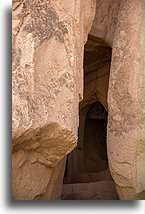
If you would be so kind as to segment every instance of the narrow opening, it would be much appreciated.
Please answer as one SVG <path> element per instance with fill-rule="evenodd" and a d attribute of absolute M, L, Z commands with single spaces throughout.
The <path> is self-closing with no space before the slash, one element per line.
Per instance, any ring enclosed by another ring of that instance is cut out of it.
<path fill-rule="evenodd" d="M 107 147 L 106 143 L 107 127 L 107 120 L 108 116 L 107 107 L 107 96 L 111 58 L 112 49 L 106 45 L 104 41 L 89 34 L 88 40 L 85 46 L 84 51 L 84 97 L 80 104 L 79 111 L 80 120 L 79 124 L 78 137 L 78 146 L 67 156 L 66 169 L 65 168 L 64 182 L 62 194 L 62 200 L 117 200 L 118 198 L 115 187 L 114 182 L 110 174 L 108 166 Z"/>

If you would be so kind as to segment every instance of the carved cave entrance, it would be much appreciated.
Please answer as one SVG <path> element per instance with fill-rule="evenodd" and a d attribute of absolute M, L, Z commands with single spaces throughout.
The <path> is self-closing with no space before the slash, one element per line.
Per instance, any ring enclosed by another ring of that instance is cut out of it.
<path fill-rule="evenodd" d="M 107 110 L 107 96 L 111 58 L 112 49 L 106 45 L 104 41 L 89 34 L 88 40 L 85 46 L 84 57 L 84 97 L 80 104 L 80 120 L 78 134 L 78 146 L 67 156 L 66 167 L 64 177 L 64 181 L 62 195 L 62 200 L 114 200 L 118 199 L 115 187 L 114 182 L 110 174 L 108 166 L 107 149 L 106 143 L 107 125 L 107 119 L 108 115 Z"/>

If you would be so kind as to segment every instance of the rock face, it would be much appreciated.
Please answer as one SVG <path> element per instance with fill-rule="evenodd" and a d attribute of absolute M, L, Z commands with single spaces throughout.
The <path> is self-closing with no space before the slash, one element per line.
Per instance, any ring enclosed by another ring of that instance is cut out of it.
<path fill-rule="evenodd" d="M 13 32 L 13 75 L 12 117 L 13 135 L 12 172 L 13 200 L 60 200 L 67 155 L 77 146 L 78 135 L 82 136 L 79 141 L 83 141 L 85 122 L 87 115 L 89 120 L 100 117 L 95 114 L 97 106 L 89 112 L 90 106 L 98 102 L 103 106 L 108 115 L 107 140 L 107 155 L 110 171 L 118 192 L 119 198 L 123 200 L 142 199 L 143 195 L 143 0 L 79 0 L 75 1 L 71 0 L 58 1 L 44 0 L 13 0 L 13 18 L 12 22 Z M 93 199 L 95 192 L 100 190 L 93 177 L 93 183 L 88 184 L 88 188 L 94 189 L 94 193 L 90 192 L 90 198 Z M 90 154 L 90 148 L 87 144 L 86 153 Z M 99 149 L 100 154 L 105 153 L 104 149 Z M 110 183 L 110 188 L 114 188 L 114 183 Z M 95 200 L 101 197 L 99 192 Z M 78 130 L 79 122 L 82 128 Z M 82 183 L 80 191 L 84 189 Z M 88 60 L 86 65 L 83 59 Z M 84 56 L 84 46 L 86 42 L 85 51 Z M 80 159 L 80 165 L 84 159 Z M 106 170 L 105 164 L 102 170 Z M 83 199 L 87 193 L 83 193 Z M 111 195 L 111 199 L 116 199 Z"/>
<path fill-rule="evenodd" d="M 40 162 L 45 162 L 44 164 L 48 166 L 54 166 L 62 159 L 64 155 L 68 153 L 76 146 L 78 122 L 78 109 L 79 97 L 82 97 L 83 89 L 82 90 L 83 80 L 81 77 L 83 73 L 83 64 L 82 60 L 83 56 L 84 43 L 87 38 L 95 12 L 91 7 L 95 8 L 95 1 L 80 1 L 76 4 L 72 1 L 64 1 L 60 5 L 60 2 L 40 1 L 35 0 L 27 1 L 13 3 L 13 15 L 13 75 L 13 148 L 16 152 L 21 149 L 29 151 L 35 150 L 38 154 L 38 158 Z M 81 54 L 78 58 L 79 50 Z M 74 17 L 74 11 L 76 14 Z M 55 148 L 56 144 L 57 152 Z"/>
<path fill-rule="evenodd" d="M 80 99 L 83 97 L 83 56 L 84 44 L 87 39 L 95 13 L 95 6 L 96 2 L 94 0 L 76 1 L 67 0 L 62 2 L 58 1 L 36 0 L 13 1 L 13 155 L 13 191 L 14 199 L 24 199 L 29 198 L 30 200 L 37 196 L 38 192 L 43 195 L 45 187 L 48 181 L 41 186 L 41 177 L 38 183 L 32 174 L 32 178 L 25 181 L 25 173 L 30 174 L 31 170 L 36 174 L 40 174 L 45 177 L 55 173 L 55 167 L 61 160 L 68 153 L 75 148 L 77 140 L 78 118 L 78 107 Z M 27 189 L 39 188 L 39 191 L 34 191 L 32 198 Z M 18 165 L 14 163 L 18 161 L 23 162 L 20 172 Z M 24 175 L 19 177 L 19 173 Z M 22 188 L 25 193 L 22 193 Z"/>
<path fill-rule="evenodd" d="M 49 168 L 46 166 L 36 161 L 35 160 L 35 154 L 37 158 L 37 153 L 32 152 L 34 153 L 25 152 L 21 150 L 22 151 L 15 152 L 13 155 L 13 160 L 12 164 L 13 168 L 12 172 L 13 194 L 13 199 L 16 200 L 59 200 L 61 197 L 62 186 L 63 182 L 63 178 L 65 162 L 65 158 L 60 161 L 58 165 L 53 168 Z"/>
<path fill-rule="evenodd" d="M 108 154 L 111 172 L 116 184 L 120 199 L 132 200 L 135 199 L 143 199 L 143 1 L 127 0 L 128 1 L 122 0 L 120 6 L 113 44 L 109 86 L 108 101 L 109 114 L 108 127 Z"/>

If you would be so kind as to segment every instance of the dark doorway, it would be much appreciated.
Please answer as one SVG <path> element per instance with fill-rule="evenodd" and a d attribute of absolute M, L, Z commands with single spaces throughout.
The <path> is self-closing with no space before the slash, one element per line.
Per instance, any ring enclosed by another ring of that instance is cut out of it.
<path fill-rule="evenodd" d="M 62 194 L 62 200 L 114 200 L 118 199 L 115 187 L 114 182 L 110 174 L 108 165 L 107 148 L 106 142 L 107 124 L 107 119 L 108 115 L 107 110 L 107 95 L 109 80 L 109 74 L 110 70 L 111 58 L 112 49 L 102 40 L 89 35 L 87 44 L 85 45 L 84 56 L 84 97 L 80 104 L 80 118 L 78 134 L 78 144 L 76 148 L 67 156 L 66 169 L 65 168 L 64 182 Z"/>

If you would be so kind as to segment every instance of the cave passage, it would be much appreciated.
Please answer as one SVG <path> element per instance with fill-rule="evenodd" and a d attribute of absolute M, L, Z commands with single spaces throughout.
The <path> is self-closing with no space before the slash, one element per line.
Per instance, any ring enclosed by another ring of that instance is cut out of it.
<path fill-rule="evenodd" d="M 115 187 L 114 182 L 110 174 L 108 166 L 107 147 L 106 143 L 107 127 L 108 110 L 107 109 L 107 96 L 109 80 L 109 74 L 110 70 L 111 58 L 112 49 L 106 45 L 104 41 L 98 38 L 89 35 L 88 40 L 85 46 L 84 51 L 84 99 L 80 102 L 79 113 L 79 121 L 78 140 L 78 144 L 76 148 L 67 156 L 66 167 L 64 177 L 64 181 L 62 193 L 62 200 L 117 200 L 118 198 Z"/>

